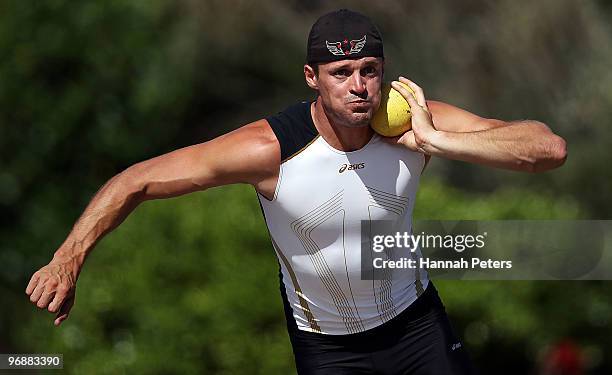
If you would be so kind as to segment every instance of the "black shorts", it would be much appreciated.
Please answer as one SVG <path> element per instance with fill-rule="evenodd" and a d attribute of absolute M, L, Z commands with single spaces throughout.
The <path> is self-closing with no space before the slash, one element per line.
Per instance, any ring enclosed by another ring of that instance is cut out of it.
<path fill-rule="evenodd" d="M 424 293 L 410 306 L 396 317 L 380 326 L 360 333 L 343 335 L 330 335 L 301 331 L 294 325 L 289 325 L 290 338 L 293 348 L 298 374 L 302 375 L 345 374 L 428 374 L 436 375 L 453 374 L 471 374 L 475 373 L 462 342 L 458 340 L 452 329 L 442 303 L 431 281 Z"/>

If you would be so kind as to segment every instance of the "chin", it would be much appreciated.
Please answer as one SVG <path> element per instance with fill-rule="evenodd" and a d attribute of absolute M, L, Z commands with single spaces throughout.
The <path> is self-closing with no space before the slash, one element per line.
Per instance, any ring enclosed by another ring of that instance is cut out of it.
<path fill-rule="evenodd" d="M 359 128 L 369 126 L 371 120 L 373 116 L 373 110 L 370 106 L 370 108 L 362 108 L 361 111 L 357 111 L 353 108 L 339 108 L 335 110 L 330 111 L 335 122 L 344 126 L 354 128 Z"/>
<path fill-rule="evenodd" d="M 371 109 L 366 110 L 368 111 L 360 112 L 353 112 L 352 115 L 353 120 L 357 123 L 363 123 L 365 127 L 365 125 L 369 125 L 369 124 L 373 117 L 373 110 Z"/>
<path fill-rule="evenodd" d="M 352 113 L 345 123 L 346 127 L 364 127 L 369 126 L 372 116 L 372 114 L 368 112 L 364 113 Z"/>

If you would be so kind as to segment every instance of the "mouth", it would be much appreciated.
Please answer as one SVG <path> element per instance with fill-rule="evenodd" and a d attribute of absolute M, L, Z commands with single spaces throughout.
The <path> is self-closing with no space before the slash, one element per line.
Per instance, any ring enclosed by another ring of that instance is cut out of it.
<path fill-rule="evenodd" d="M 348 102 L 348 106 L 353 113 L 365 113 L 369 112 L 372 106 L 371 102 L 366 100 L 358 100 L 354 101 Z"/>
<path fill-rule="evenodd" d="M 349 102 L 348 103 L 349 106 L 354 108 L 361 109 L 366 108 L 371 106 L 371 102 L 366 100 L 357 100 Z"/>

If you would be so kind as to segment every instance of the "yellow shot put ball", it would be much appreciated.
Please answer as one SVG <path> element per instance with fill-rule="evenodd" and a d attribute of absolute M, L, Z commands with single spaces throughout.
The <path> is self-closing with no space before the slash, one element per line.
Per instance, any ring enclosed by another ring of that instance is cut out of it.
<path fill-rule="evenodd" d="M 392 137 L 400 135 L 411 129 L 411 111 L 408 102 L 402 97 L 400 93 L 391 87 L 390 83 L 384 83 L 381 89 L 381 101 L 379 109 L 375 113 L 371 121 L 371 126 L 374 131 L 383 136 Z M 400 84 L 407 88 L 414 96 L 413 90 L 405 84 L 400 82 Z"/>

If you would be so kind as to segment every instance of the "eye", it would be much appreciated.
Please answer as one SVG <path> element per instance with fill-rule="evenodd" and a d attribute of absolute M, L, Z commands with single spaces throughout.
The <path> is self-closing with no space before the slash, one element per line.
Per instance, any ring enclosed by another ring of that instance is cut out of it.
<path fill-rule="evenodd" d="M 363 69 L 363 74 L 366 75 L 375 75 L 377 71 L 377 69 L 376 68 L 372 66 L 368 66 Z"/>
<path fill-rule="evenodd" d="M 335 75 L 333 76 L 345 77 L 350 75 L 349 71 L 346 69 L 338 69 L 340 70 L 336 70 L 333 74 Z"/>

